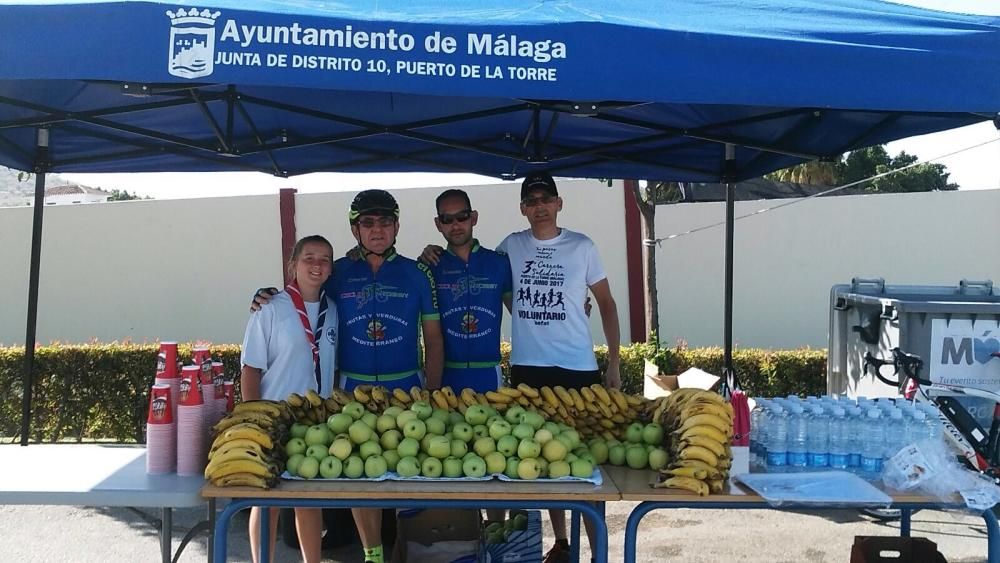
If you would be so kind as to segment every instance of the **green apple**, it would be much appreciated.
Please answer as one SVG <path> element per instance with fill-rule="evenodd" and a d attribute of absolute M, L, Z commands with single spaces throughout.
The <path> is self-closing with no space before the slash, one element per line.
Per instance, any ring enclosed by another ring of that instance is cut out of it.
<path fill-rule="evenodd" d="M 559 460 L 561 461 L 555 461 L 550 463 L 548 469 L 548 477 L 554 479 L 569 476 L 571 473 L 571 469 L 570 464 L 565 461 Z"/>
<path fill-rule="evenodd" d="M 505 420 L 512 425 L 516 425 L 520 422 L 520 418 L 522 414 L 525 410 L 522 406 L 516 404 L 509 407 L 504 414 Z"/>
<path fill-rule="evenodd" d="M 429 457 L 431 457 L 424 451 L 420 451 L 416 456 L 421 465 L 422 465 L 425 460 Z"/>
<path fill-rule="evenodd" d="M 541 453 L 544 458 L 550 463 L 558 461 L 564 460 L 569 452 L 567 450 L 565 444 L 558 440 L 550 440 L 542 446 Z"/>
<path fill-rule="evenodd" d="M 593 466 L 589 461 L 582 459 L 578 459 L 571 464 L 571 475 L 578 478 L 585 479 L 591 478 L 594 470 Z"/>
<path fill-rule="evenodd" d="M 502 473 L 506 468 L 506 459 L 504 455 L 499 452 L 495 451 L 488 454 L 483 458 L 486 465 L 486 472 L 491 474 Z"/>
<path fill-rule="evenodd" d="M 448 423 L 450 419 L 449 410 L 445 409 L 438 408 L 434 408 L 430 418 L 436 419 L 446 424 Z"/>
<path fill-rule="evenodd" d="M 327 428 L 336 435 L 342 433 L 346 432 L 349 427 L 355 420 L 351 415 L 341 412 L 330 416 L 327 420 Z"/>
<path fill-rule="evenodd" d="M 347 459 L 352 453 L 354 446 L 352 441 L 347 438 L 336 438 L 328 449 L 328 453 L 336 457 L 342 461 Z"/>
<path fill-rule="evenodd" d="M 472 457 L 478 457 L 476 453 L 473 451 L 468 451 L 463 457 L 462 455 L 462 460 L 463 462 Z"/>
<path fill-rule="evenodd" d="M 373 429 L 370 427 L 361 420 L 359 420 L 352 423 L 348 429 L 348 433 L 352 442 L 357 445 L 367 442 L 373 438 Z"/>
<path fill-rule="evenodd" d="M 424 421 L 427 433 L 436 436 L 442 436 L 446 431 L 446 423 L 438 418 L 432 417 Z"/>
<path fill-rule="evenodd" d="M 297 470 L 299 465 L 306 456 L 302 453 L 296 453 L 288 458 L 286 462 L 286 470 L 292 475 L 297 475 Z"/>
<path fill-rule="evenodd" d="M 449 456 L 443 460 L 442 464 L 443 466 L 443 476 L 449 478 L 459 478 L 464 476 L 463 468 L 463 463 L 461 459 L 453 456 Z"/>
<path fill-rule="evenodd" d="M 384 457 L 380 455 L 373 455 L 365 460 L 364 467 L 364 472 L 366 477 L 372 479 L 378 478 L 385 474 L 388 470 L 388 465 Z"/>
<path fill-rule="evenodd" d="M 567 438 L 570 442 L 569 446 L 570 450 L 577 448 L 581 443 L 579 433 L 574 429 L 569 429 L 561 432 L 559 435 Z"/>
<path fill-rule="evenodd" d="M 286 455 L 291 456 L 297 454 L 302 454 L 306 451 L 307 445 L 303 438 L 290 438 L 285 446 Z"/>
<path fill-rule="evenodd" d="M 573 443 L 572 439 L 566 432 L 562 432 L 555 436 L 554 440 L 560 441 L 562 443 L 566 446 L 568 451 L 572 451 L 575 447 Z"/>
<path fill-rule="evenodd" d="M 418 418 L 421 420 L 425 420 L 429 418 L 433 412 L 433 408 L 427 401 L 415 401 L 410 406 L 410 410 L 416 413 Z"/>
<path fill-rule="evenodd" d="M 441 476 L 443 469 L 442 463 L 440 459 L 433 457 L 428 457 L 422 462 L 421 473 L 424 477 L 432 478 L 436 478 Z"/>
<path fill-rule="evenodd" d="M 407 438 L 411 438 L 415 440 L 421 440 L 426 434 L 427 427 L 424 421 L 419 419 L 414 419 L 404 423 L 406 424 L 402 427 L 403 435 Z"/>
<path fill-rule="evenodd" d="M 370 412 L 365 412 L 362 416 L 360 420 L 371 429 L 374 431 L 377 425 L 377 420 L 378 416 L 374 413 Z"/>
<path fill-rule="evenodd" d="M 297 469 L 298 476 L 307 479 L 313 479 L 318 475 L 320 462 L 317 458 L 305 456 L 300 463 Z"/>
<path fill-rule="evenodd" d="M 383 414 L 377 418 L 375 428 L 380 435 L 390 430 L 396 429 L 396 417 L 385 414 Z"/>
<path fill-rule="evenodd" d="M 366 410 L 364 406 L 359 402 L 353 401 L 350 402 L 342 408 L 341 412 L 347 414 L 352 417 L 353 420 L 357 420 L 361 419 Z"/>
<path fill-rule="evenodd" d="M 473 451 L 475 451 L 478 456 L 483 457 L 492 452 L 496 451 L 496 444 L 492 437 L 486 436 L 487 437 L 478 438 L 473 445 Z"/>
<path fill-rule="evenodd" d="M 537 460 L 533 458 L 526 459 L 521 459 L 518 465 L 518 478 L 525 480 L 533 480 L 539 478 L 541 471 Z"/>
<path fill-rule="evenodd" d="M 534 433 L 534 440 L 543 446 L 547 443 L 553 439 L 553 434 L 547 429 L 543 427 Z"/>
<path fill-rule="evenodd" d="M 578 456 L 578 459 L 582 459 L 588 461 L 593 465 L 597 465 L 596 460 L 592 454 L 588 451 L 584 451 L 582 454 Z"/>
<path fill-rule="evenodd" d="M 415 457 L 418 455 L 420 448 L 419 443 L 416 439 L 410 438 L 405 438 L 399 442 L 397 450 L 401 458 L 410 457 Z"/>
<path fill-rule="evenodd" d="M 651 470 L 658 471 L 666 466 L 669 461 L 669 457 L 666 451 L 661 448 L 656 448 L 648 453 L 648 462 Z"/>
<path fill-rule="evenodd" d="M 473 433 L 474 439 L 485 437 L 489 437 L 489 433 L 488 428 L 485 424 L 481 424 L 473 426 Z"/>
<path fill-rule="evenodd" d="M 497 419 L 489 425 L 489 436 L 495 440 L 499 440 L 501 438 L 510 434 L 512 427 L 505 419 Z"/>
<path fill-rule="evenodd" d="M 559 424 L 551 421 L 546 421 L 542 427 L 550 432 L 554 437 L 563 431 Z"/>
<path fill-rule="evenodd" d="M 565 458 L 564 460 L 568 463 L 572 463 L 574 461 L 579 458 L 576 454 L 572 453 L 568 453 Z"/>
<path fill-rule="evenodd" d="M 520 441 L 518 448 L 517 455 L 523 460 L 527 458 L 537 458 L 541 451 L 541 448 L 537 442 L 530 438 L 525 438 Z M 565 452 L 563 454 L 565 457 Z"/>
<path fill-rule="evenodd" d="M 379 442 L 383 449 L 384 450 L 392 450 L 397 448 L 402 438 L 402 433 L 397 429 L 391 429 L 381 434 Z"/>
<path fill-rule="evenodd" d="M 548 474 L 548 468 L 549 462 L 541 457 L 537 457 L 539 458 L 535 458 L 538 464 L 540 476 L 544 476 Z"/>
<path fill-rule="evenodd" d="M 426 449 L 429 456 L 440 459 L 444 459 L 451 455 L 451 444 L 448 439 L 441 436 L 432 436 Z"/>
<path fill-rule="evenodd" d="M 450 440 L 450 455 L 454 457 L 459 458 L 463 457 L 468 451 L 468 444 L 461 440 L 455 439 Z"/>
<path fill-rule="evenodd" d="M 519 439 L 512 435 L 507 435 L 500 438 L 496 443 L 496 450 L 506 457 L 510 457 L 516 455 L 517 449 L 519 445 Z"/>
<path fill-rule="evenodd" d="M 608 446 L 602 439 L 596 439 L 591 441 L 589 448 L 589 450 L 594 459 L 595 463 L 599 465 L 607 462 L 609 450 Z"/>
<path fill-rule="evenodd" d="M 359 456 L 352 455 L 343 461 L 343 476 L 352 479 L 360 478 L 364 473 L 364 462 Z"/>
<path fill-rule="evenodd" d="M 545 420 L 539 413 L 532 411 L 525 411 L 521 417 L 521 423 L 530 425 L 533 429 L 533 433 L 544 425 Z"/>
<path fill-rule="evenodd" d="M 465 423 L 464 415 L 457 411 L 453 411 L 449 410 L 448 412 L 449 418 L 447 422 L 449 427 L 453 427 L 457 424 L 461 423 Z"/>
<path fill-rule="evenodd" d="M 414 477 L 420 475 L 420 465 L 416 457 L 410 456 L 404 456 L 399 459 L 396 467 L 396 471 L 401 477 L 408 478 Z"/>
<path fill-rule="evenodd" d="M 452 428 L 452 432 L 453 438 L 468 443 L 473 439 L 474 435 L 472 426 L 463 421 L 455 424 Z"/>
<path fill-rule="evenodd" d="M 359 455 L 363 460 L 367 460 L 370 457 L 382 454 L 382 448 L 378 442 L 374 440 L 367 441 L 359 446 Z"/>
<path fill-rule="evenodd" d="M 341 476 L 343 469 L 343 465 L 340 459 L 334 456 L 328 456 L 320 462 L 319 469 L 319 474 L 325 479 L 335 479 Z"/>
<path fill-rule="evenodd" d="M 485 476 L 487 468 L 485 461 L 480 456 L 473 456 L 463 461 L 463 472 L 466 477 L 476 478 Z"/>
<path fill-rule="evenodd" d="M 520 459 L 516 457 L 508 457 L 506 461 L 506 467 L 504 472 L 503 472 L 506 477 L 513 479 L 519 479 L 518 472 L 518 468 Z"/>
<path fill-rule="evenodd" d="M 609 448 L 608 459 L 611 464 L 617 466 L 621 466 L 625 464 L 626 458 L 626 449 L 624 445 L 620 444 L 615 444 Z"/>
<path fill-rule="evenodd" d="M 398 406 L 390 406 L 383 411 L 383 415 L 391 416 L 395 419 L 404 409 Z"/>
<path fill-rule="evenodd" d="M 431 439 L 437 437 L 433 435 L 428 433 L 420 439 L 420 447 L 422 452 L 427 452 Z"/>
<path fill-rule="evenodd" d="M 290 429 L 290 436 L 294 438 L 304 438 L 309 426 L 304 424 L 298 423 L 294 423 Z"/>
<path fill-rule="evenodd" d="M 396 420 L 397 428 L 402 429 L 408 421 L 418 419 L 417 415 L 414 411 L 410 410 L 404 410 L 397 415 Z"/>
<path fill-rule="evenodd" d="M 472 426 L 480 425 L 484 425 L 490 415 L 483 405 L 472 405 L 467 408 L 465 414 L 465 421 Z"/>
<path fill-rule="evenodd" d="M 635 444 L 642 443 L 642 439 L 644 427 L 642 423 L 638 422 L 634 422 L 627 427 L 625 437 L 626 435 L 626 441 Z"/>
<path fill-rule="evenodd" d="M 627 465 L 634 469 L 641 469 L 646 467 L 648 463 L 648 454 L 644 446 L 640 445 L 632 445 L 627 448 L 625 455 Z"/>
<path fill-rule="evenodd" d="M 307 447 L 305 454 L 306 457 L 313 457 L 318 461 L 324 459 L 328 454 L 328 448 L 325 444 L 319 443 L 321 444 L 314 444 Z"/>
<path fill-rule="evenodd" d="M 519 440 L 522 440 L 528 438 L 533 438 L 535 434 L 535 429 L 531 425 L 524 423 L 519 423 L 513 427 L 511 434 Z"/>
<path fill-rule="evenodd" d="M 661 445 L 663 441 L 664 431 L 662 425 L 653 422 L 646 425 L 643 429 L 641 436 L 642 441 L 647 444 L 657 446 Z"/>
<path fill-rule="evenodd" d="M 323 445 L 327 445 L 331 439 L 331 436 L 329 430 L 325 424 L 316 424 L 307 429 L 304 439 L 306 445 L 309 446 L 316 444 Z"/>
<path fill-rule="evenodd" d="M 396 471 L 398 462 L 400 460 L 400 456 L 396 450 L 385 450 L 381 456 L 386 460 L 388 471 Z"/>

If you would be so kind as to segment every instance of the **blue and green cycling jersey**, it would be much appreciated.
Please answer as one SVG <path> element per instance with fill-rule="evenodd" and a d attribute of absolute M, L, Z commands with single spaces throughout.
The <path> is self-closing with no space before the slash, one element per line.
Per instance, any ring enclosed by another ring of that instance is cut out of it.
<path fill-rule="evenodd" d="M 439 316 L 433 278 L 428 267 L 390 251 L 377 273 L 373 273 L 367 261 L 344 257 L 335 262 L 333 272 L 325 286 L 328 295 L 332 295 L 336 303 L 339 321 L 338 360 L 342 381 L 349 379 L 362 382 L 381 383 L 392 389 L 391 382 L 414 376 L 421 368 L 419 343 L 421 323 L 425 320 L 437 320 Z"/>
<path fill-rule="evenodd" d="M 437 290 L 438 303 L 444 341 L 445 372 L 458 368 L 490 368 L 499 364 L 503 295 L 511 293 L 511 269 L 507 256 L 482 247 L 474 240 L 468 263 L 448 250 L 442 253 L 438 264 L 432 268 Z"/>

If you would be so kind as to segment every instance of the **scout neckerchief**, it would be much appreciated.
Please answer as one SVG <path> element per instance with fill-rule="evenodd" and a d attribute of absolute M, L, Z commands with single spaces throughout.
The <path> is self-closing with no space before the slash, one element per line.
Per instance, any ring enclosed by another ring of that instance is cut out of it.
<path fill-rule="evenodd" d="M 325 297 L 325 290 L 321 288 L 319 298 L 320 305 L 316 329 L 311 328 L 309 319 L 297 281 L 293 280 L 285 289 L 291 299 L 303 326 L 306 338 L 310 345 L 312 351 L 315 369 L 315 376 L 317 384 L 317 392 L 321 392 L 321 371 L 319 349 L 319 344 L 327 310 L 327 301 Z"/>

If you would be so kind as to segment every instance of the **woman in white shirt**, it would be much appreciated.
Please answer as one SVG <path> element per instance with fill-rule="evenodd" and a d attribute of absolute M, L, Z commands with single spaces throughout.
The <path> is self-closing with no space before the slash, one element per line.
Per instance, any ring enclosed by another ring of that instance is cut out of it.
<path fill-rule="evenodd" d="M 289 284 L 258 311 L 252 313 L 247 327 L 242 349 L 241 391 L 243 400 L 263 399 L 282 400 L 292 393 L 303 394 L 311 389 L 324 396 L 330 396 L 336 367 L 337 313 L 333 300 L 327 298 L 322 288 L 332 271 L 333 246 L 322 236 L 314 235 L 298 240 L 288 264 Z M 303 558 L 306 563 L 318 563 L 321 559 L 322 518 L 320 509 L 295 508 L 297 534 Z M 251 509 L 249 528 L 253 561 L 259 562 L 259 533 L 260 507 Z M 279 509 L 271 509 L 270 549 L 273 559 Z"/>

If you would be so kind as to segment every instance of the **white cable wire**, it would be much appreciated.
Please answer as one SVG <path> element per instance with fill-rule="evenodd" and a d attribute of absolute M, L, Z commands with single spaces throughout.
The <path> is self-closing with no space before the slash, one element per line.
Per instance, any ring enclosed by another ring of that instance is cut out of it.
<path fill-rule="evenodd" d="M 780 204 L 765 208 L 746 214 L 734 217 L 734 222 L 781 208 L 786 207 L 829 194 L 909 169 L 920 165 L 934 162 L 943 159 L 999 141 L 1000 137 L 979 143 L 965 148 L 922 161 L 919 160 L 913 163 L 863 179 L 800 198 L 795 198 Z M 725 225 L 725 221 L 721 221 L 655 239 L 644 239 L 643 244 L 647 246 L 660 246 L 662 242 L 693 234 Z"/>

